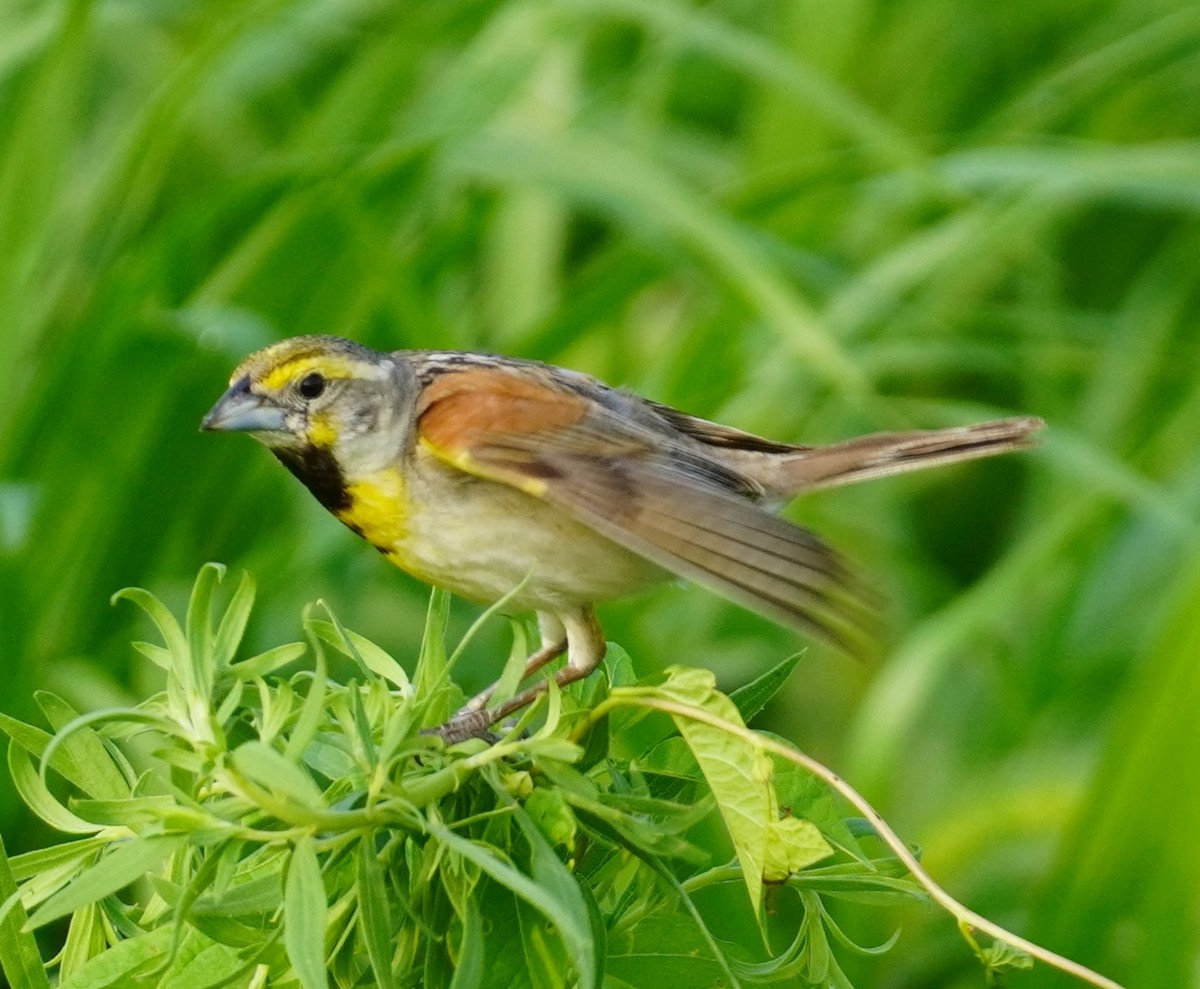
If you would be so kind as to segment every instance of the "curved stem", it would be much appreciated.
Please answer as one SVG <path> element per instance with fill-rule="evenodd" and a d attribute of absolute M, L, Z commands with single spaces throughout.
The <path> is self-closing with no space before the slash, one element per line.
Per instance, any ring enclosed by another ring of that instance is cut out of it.
<path fill-rule="evenodd" d="M 773 753 L 798 765 L 822 780 L 839 794 L 868 820 L 878 835 L 935 902 L 955 918 L 968 943 L 979 953 L 970 931 L 977 931 L 1020 950 L 1043 963 L 1101 989 L 1125 989 L 1120 984 L 1082 965 L 1011 932 L 973 911 L 955 899 L 928 874 L 902 840 L 890 827 L 879 813 L 852 786 L 826 766 L 801 751 L 693 706 L 659 697 L 614 691 L 609 698 L 592 711 L 591 721 L 604 714 L 607 708 L 623 705 L 638 706 L 704 723 L 737 736 L 761 750 Z"/>

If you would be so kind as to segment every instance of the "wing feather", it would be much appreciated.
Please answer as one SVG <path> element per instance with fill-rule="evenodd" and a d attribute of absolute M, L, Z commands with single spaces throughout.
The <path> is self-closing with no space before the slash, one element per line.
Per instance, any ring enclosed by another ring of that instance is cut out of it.
<path fill-rule="evenodd" d="M 428 387 L 418 421 L 419 439 L 443 461 L 470 473 L 517 488 L 552 504 L 628 550 L 774 620 L 826 639 L 848 652 L 863 653 L 873 639 L 874 613 L 851 570 L 835 551 L 811 533 L 768 512 L 756 503 L 757 485 L 714 458 L 705 457 L 693 444 L 675 443 L 579 395 L 524 372 L 514 384 L 512 372 L 472 370 L 450 375 Z"/>

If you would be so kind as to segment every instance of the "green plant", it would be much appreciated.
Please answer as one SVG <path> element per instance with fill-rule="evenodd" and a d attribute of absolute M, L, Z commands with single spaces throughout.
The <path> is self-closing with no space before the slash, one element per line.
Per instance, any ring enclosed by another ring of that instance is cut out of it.
<path fill-rule="evenodd" d="M 18 856 L 0 866 L 0 963 L 15 986 L 49 986 L 31 930 L 69 916 L 66 944 L 56 959 L 60 988 L 210 986 L 563 986 L 652 986 L 658 984 L 851 986 L 840 956 L 889 949 L 857 946 L 834 918 L 839 900 L 864 908 L 930 893 L 947 906 L 905 847 L 844 783 L 787 745 L 744 727 L 792 672 L 794 657 L 726 698 L 706 671 L 676 667 L 649 684 L 636 684 L 626 654 L 612 646 L 602 676 L 549 697 L 497 737 L 448 747 L 423 729 L 441 722 L 462 699 L 443 642 L 447 597 L 434 592 L 415 673 L 333 618 L 305 617 L 307 640 L 235 660 L 255 594 L 245 575 L 214 628 L 214 593 L 224 570 L 208 564 L 196 580 L 183 628 L 156 597 L 139 588 L 118 592 L 148 613 L 164 642 L 134 646 L 165 673 L 164 689 L 136 707 L 79 714 L 47 692 L 38 701 L 55 734 L 5 716 L 10 772 L 22 798 L 44 821 L 75 840 Z M 1029 957 L 1001 942 L 979 955 L 993 971 L 1028 965 Z M 820 777 L 861 806 L 869 822 L 845 822 Z M 526 635 L 517 624 L 507 680 L 520 673 Z M 980 920 L 948 901 L 965 926 Z M 313 668 L 297 668 L 311 650 Z"/>

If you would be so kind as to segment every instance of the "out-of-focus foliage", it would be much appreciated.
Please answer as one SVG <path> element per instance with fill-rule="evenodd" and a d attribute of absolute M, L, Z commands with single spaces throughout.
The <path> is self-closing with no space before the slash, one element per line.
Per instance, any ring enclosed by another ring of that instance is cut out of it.
<path fill-rule="evenodd" d="M 1040 453 L 818 495 L 788 510 L 861 560 L 889 602 L 886 659 L 868 670 L 813 649 L 771 716 L 776 729 L 838 765 L 924 850 L 929 868 L 975 908 L 1135 986 L 1195 986 L 1200 875 L 1191 823 L 1200 814 L 1197 520 L 1200 486 L 1196 265 L 1200 244 L 1200 9 L 1179 0 L 799 1 L 513 0 L 502 2 L 0 0 L 0 639 L 8 682 L 0 705 L 28 716 L 34 685 L 48 685 L 83 706 L 146 693 L 145 666 L 128 651 L 129 617 L 106 605 L 114 588 L 138 583 L 180 603 L 200 561 L 217 558 L 259 574 L 264 610 L 250 637 L 266 643 L 293 635 L 301 602 L 325 596 L 347 623 L 402 656 L 418 642 L 425 593 L 360 545 L 247 439 L 198 435 L 196 425 L 244 352 L 288 334 L 330 331 L 380 345 L 485 348 L 572 365 L 690 410 L 784 439 L 822 441 L 893 426 L 942 425 L 1003 412 L 1041 413 L 1051 425 Z M 798 647 L 795 638 L 691 588 L 605 609 L 606 631 L 644 662 L 712 664 L 728 687 L 746 681 Z M 926 945 L 863 973 L 862 985 L 946 987 L 977 984 L 978 970 L 954 934 L 918 912 L 904 922 Z M 496 635 L 472 650 L 480 683 L 502 664 Z M 9 800 L 1 818 L 10 852 L 22 850 L 24 823 Z"/>

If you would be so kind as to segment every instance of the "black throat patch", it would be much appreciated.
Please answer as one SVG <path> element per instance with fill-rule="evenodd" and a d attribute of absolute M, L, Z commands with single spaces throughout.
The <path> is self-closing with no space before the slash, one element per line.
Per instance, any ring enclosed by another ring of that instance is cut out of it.
<path fill-rule="evenodd" d="M 330 451 L 313 446 L 308 446 L 301 450 L 289 449 L 275 449 L 271 451 L 290 472 L 305 485 L 322 506 L 335 514 L 350 507 L 351 499 L 339 466 Z"/>

